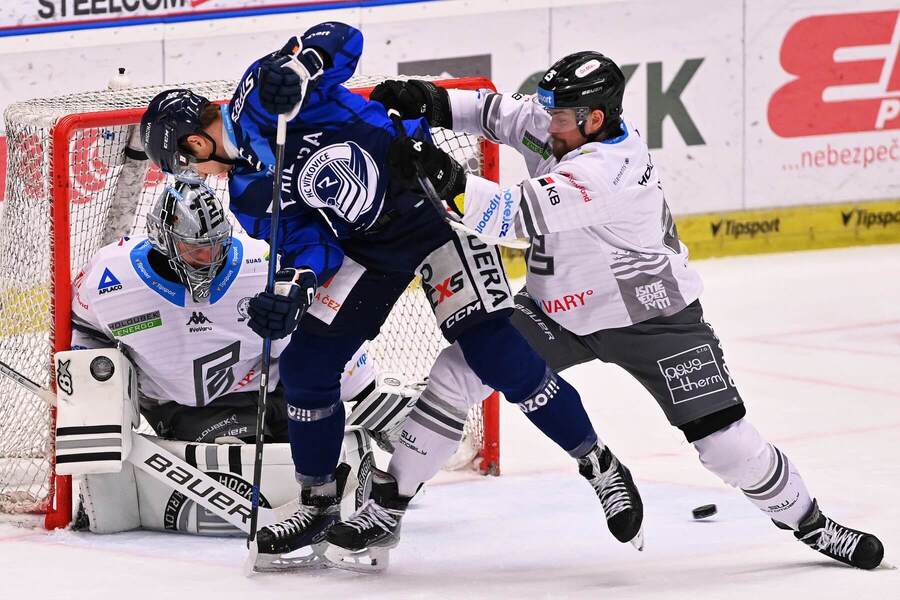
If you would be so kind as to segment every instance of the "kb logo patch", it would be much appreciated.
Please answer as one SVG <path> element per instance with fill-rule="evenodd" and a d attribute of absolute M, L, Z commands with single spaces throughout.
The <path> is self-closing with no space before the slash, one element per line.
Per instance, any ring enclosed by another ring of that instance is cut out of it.
<path fill-rule="evenodd" d="M 709 344 L 705 344 L 657 361 L 668 387 L 673 403 L 677 404 L 727 389 L 727 384 Z"/>

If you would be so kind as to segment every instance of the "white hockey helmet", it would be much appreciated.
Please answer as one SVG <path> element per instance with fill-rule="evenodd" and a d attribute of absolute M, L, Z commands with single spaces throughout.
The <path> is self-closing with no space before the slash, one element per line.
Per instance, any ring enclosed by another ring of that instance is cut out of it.
<path fill-rule="evenodd" d="M 208 299 L 212 282 L 227 256 L 231 245 L 232 227 L 226 216 L 224 208 L 212 189 L 198 181 L 180 181 L 165 188 L 147 217 L 148 238 L 153 247 L 169 259 L 169 264 L 197 302 Z"/>

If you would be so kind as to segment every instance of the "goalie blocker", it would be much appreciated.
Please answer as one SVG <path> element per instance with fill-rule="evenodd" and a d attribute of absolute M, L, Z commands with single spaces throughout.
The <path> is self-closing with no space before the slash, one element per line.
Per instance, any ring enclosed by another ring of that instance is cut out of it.
<path fill-rule="evenodd" d="M 59 473 L 79 476 L 81 500 L 74 527 L 98 533 L 112 533 L 140 528 L 206 535 L 243 535 L 249 528 L 251 481 L 255 449 L 249 444 L 199 443 L 162 439 L 133 432 L 139 421 L 136 374 L 130 360 L 116 348 L 59 352 L 56 356 L 58 399 L 57 430 L 57 461 Z M 352 469 L 344 495 L 345 510 L 353 512 L 368 496 L 368 482 L 374 462 L 369 433 L 373 428 L 385 438 L 395 437 L 397 428 L 415 404 L 420 388 L 404 386 L 396 375 L 384 374 L 354 397 L 356 408 L 349 413 L 342 458 Z M 298 501 L 289 444 L 269 444 L 263 468 L 260 521 L 263 525 L 274 522 L 293 511 Z"/>

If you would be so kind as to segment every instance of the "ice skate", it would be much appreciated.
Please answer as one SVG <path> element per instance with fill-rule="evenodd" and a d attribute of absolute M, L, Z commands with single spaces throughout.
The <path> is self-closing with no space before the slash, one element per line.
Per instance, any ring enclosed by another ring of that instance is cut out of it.
<path fill-rule="evenodd" d="M 324 554 L 331 565 L 343 569 L 365 572 L 383 571 L 389 565 L 389 551 L 399 543 L 401 520 L 411 499 L 399 495 L 397 482 L 392 475 L 376 469 L 373 476 L 372 495 L 347 521 L 338 523 L 327 532 L 326 539 L 328 546 Z"/>
<path fill-rule="evenodd" d="M 839 524 L 827 517 L 819 509 L 815 500 L 808 514 L 799 525 L 794 534 L 797 539 L 823 554 L 848 565 L 862 569 L 870 570 L 879 567 L 883 563 L 884 548 L 882 542 L 874 535 L 849 528 Z M 776 522 L 780 528 L 784 526 Z M 892 568 L 885 564 L 886 568 Z"/>
<path fill-rule="evenodd" d="M 299 508 L 290 516 L 279 522 L 259 529 L 255 540 L 250 544 L 250 563 L 253 571 L 264 572 L 316 568 L 323 568 L 328 566 L 324 558 L 325 536 L 329 529 L 340 520 L 340 503 L 349 468 L 343 464 L 336 470 L 336 481 L 324 485 L 305 487 L 301 491 Z"/>
<path fill-rule="evenodd" d="M 586 455 L 578 459 L 579 473 L 588 480 L 601 502 L 606 516 L 608 528 L 615 538 L 621 542 L 630 542 L 637 550 L 642 550 L 644 542 L 642 525 L 643 515 L 643 507 L 641 498 L 628 469 L 618 460 L 605 445 L 602 450 L 596 445 Z"/>

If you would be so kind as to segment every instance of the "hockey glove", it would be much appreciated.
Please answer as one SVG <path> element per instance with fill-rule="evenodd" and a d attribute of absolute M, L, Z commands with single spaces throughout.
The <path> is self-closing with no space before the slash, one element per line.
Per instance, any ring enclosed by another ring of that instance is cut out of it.
<path fill-rule="evenodd" d="M 442 150 L 427 142 L 410 138 L 394 138 L 388 151 L 388 165 L 391 176 L 394 180 L 420 193 L 424 193 L 419 184 L 416 163 L 421 165 L 422 173 L 431 183 L 439 199 L 446 203 L 456 214 L 462 216 L 462 198 L 466 185 L 466 173 L 462 166 Z"/>
<path fill-rule="evenodd" d="M 286 268 L 277 272 L 275 278 L 274 292 L 262 292 L 250 300 L 248 308 L 250 328 L 261 337 L 269 337 L 273 339 L 281 339 L 291 334 L 314 299 L 317 279 L 313 271 L 303 268 Z"/>
<path fill-rule="evenodd" d="M 427 81 L 417 80 L 400 81 L 394 80 L 388 80 L 376 85 L 370 96 L 370 100 L 380 102 L 387 109 L 396 109 L 404 119 L 413 119 L 424 117 L 432 127 L 439 127 L 452 128 L 452 115 L 447 91 Z"/>
<path fill-rule="evenodd" d="M 273 114 L 288 114 L 305 99 L 302 83 L 305 80 L 309 82 L 305 91 L 308 94 L 324 71 L 326 59 L 322 52 L 314 48 L 304 48 L 297 54 L 293 53 L 301 46 L 296 37 L 292 37 L 283 48 L 262 60 L 259 66 L 259 98 L 263 108 Z"/>

